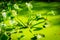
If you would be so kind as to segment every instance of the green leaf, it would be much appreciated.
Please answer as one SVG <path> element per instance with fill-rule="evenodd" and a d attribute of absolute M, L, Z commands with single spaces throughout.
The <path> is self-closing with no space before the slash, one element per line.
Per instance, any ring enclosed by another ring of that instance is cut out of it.
<path fill-rule="evenodd" d="M 45 37 L 45 35 L 42 35 L 42 37 Z"/>
<path fill-rule="evenodd" d="M 0 13 L 0 22 L 4 21 L 3 17 Z"/>
<path fill-rule="evenodd" d="M 47 21 L 44 25 L 48 25 Z"/>
<path fill-rule="evenodd" d="M 43 37 L 45 37 L 45 35 L 43 34 L 39 34 Z"/>
<path fill-rule="evenodd" d="M 19 33 L 24 33 L 21 31 L 19 31 Z"/>
<path fill-rule="evenodd" d="M 11 13 L 7 13 L 7 17 L 10 17 L 12 14 Z"/>
<path fill-rule="evenodd" d="M 32 33 L 32 31 L 30 30 L 28 31 Z"/>
<path fill-rule="evenodd" d="M 18 4 L 14 4 L 14 8 L 17 9 L 19 9 L 19 5 Z"/>
<path fill-rule="evenodd" d="M 12 28 L 7 28 L 6 31 L 12 31 L 14 29 Z"/>
<path fill-rule="evenodd" d="M 27 26 L 26 27 L 22 27 L 19 29 L 24 29 L 29 28 Z"/>
<path fill-rule="evenodd" d="M 3 18 L 0 18 L 0 22 L 4 21 Z"/>
<path fill-rule="evenodd" d="M 9 32 L 6 33 L 8 34 L 6 35 L 11 36 L 11 33 Z"/>
<path fill-rule="evenodd" d="M 24 26 L 18 22 L 19 23 L 15 26 Z"/>
<path fill-rule="evenodd" d="M 4 34 L 3 35 L 1 38 L 1 40 L 7 40 L 8 38 L 8 36 Z"/>
<path fill-rule="evenodd" d="M 18 37 L 18 40 L 19 40 L 25 36 L 23 35 L 20 36 L 22 37 Z"/>
<path fill-rule="evenodd" d="M 33 27 L 44 22 L 46 21 L 43 21 L 43 22 L 39 22 L 31 26 Z"/>
<path fill-rule="evenodd" d="M 44 26 L 43 24 L 43 28 L 46 28 L 45 24 Z"/>
<path fill-rule="evenodd" d="M 11 37 L 8 39 L 11 40 Z"/>
<path fill-rule="evenodd" d="M 16 31 L 13 33 L 18 33 Z"/>
<path fill-rule="evenodd" d="M 43 29 L 41 28 L 38 28 L 34 29 L 34 31 L 38 31 Z"/>
<path fill-rule="evenodd" d="M 15 16 L 11 16 L 11 19 L 15 18 L 13 17 Z"/>
<path fill-rule="evenodd" d="M 20 37 L 17 39 L 20 40 Z"/>
<path fill-rule="evenodd" d="M 36 21 L 44 19 L 44 17 L 40 17 L 42 18 L 36 18 Z"/>
<path fill-rule="evenodd" d="M 37 36 L 35 36 L 30 39 L 32 40 L 37 40 Z"/>
<path fill-rule="evenodd" d="M 26 35 L 23 35 L 19 38 L 22 38 Z"/>
<path fill-rule="evenodd" d="M 43 19 L 45 18 L 40 16 L 42 15 L 41 14 L 37 14 L 35 20 L 37 21 Z"/>

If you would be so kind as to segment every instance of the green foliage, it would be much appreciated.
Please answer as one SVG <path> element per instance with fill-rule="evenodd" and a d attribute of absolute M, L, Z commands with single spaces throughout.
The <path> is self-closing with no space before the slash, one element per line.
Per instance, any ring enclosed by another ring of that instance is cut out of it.
<path fill-rule="evenodd" d="M 48 23 L 45 23 L 46 20 L 45 20 L 47 18 L 41 17 L 41 14 L 40 15 L 39 14 L 34 16 L 34 18 L 32 18 L 33 16 L 29 15 L 27 23 L 24 23 L 23 21 L 18 18 L 18 12 L 21 12 L 21 10 L 23 10 L 24 9 L 19 7 L 20 5 L 18 5 L 18 3 L 16 3 L 11 5 L 10 1 L 9 3 L 5 3 L 4 1 L 2 4 L 3 4 L 4 9 L 2 9 L 2 11 L 0 12 L 0 28 L 1 28 L 1 31 L 0 32 L 1 32 L 0 36 L 2 34 L 1 40 L 7 40 L 8 39 L 8 40 L 11 40 L 11 35 L 12 33 L 17 33 L 17 29 L 19 29 L 20 30 L 19 33 L 23 33 L 23 31 L 21 31 L 21 29 L 27 29 L 28 28 L 30 33 L 32 33 L 32 31 L 31 30 L 32 28 L 35 28 L 33 31 L 39 31 L 39 30 L 42 30 L 43 28 L 45 28 L 45 25 Z M 32 13 L 32 8 L 33 7 L 31 3 L 27 3 L 22 6 L 25 8 L 27 4 L 28 11 L 29 13 Z M 43 25 L 43 28 L 38 27 L 38 28 L 34 26 L 41 24 L 41 23 L 45 23 L 45 24 Z M 37 40 L 37 36 L 34 36 L 34 34 L 33 35 L 34 37 L 31 40 Z M 21 35 L 21 37 L 18 38 L 18 40 L 19 40 L 24 37 L 24 35 Z M 36 21 L 37 23 L 33 24 L 33 21 Z M 16 30 L 16 31 L 12 32 L 13 30 Z M 41 36 L 45 37 L 44 35 Z M 5 6 L 7 9 L 5 9 Z M 41 22 L 38 22 L 38 21 L 41 21 Z M 43 22 L 41 20 L 43 20 Z M 2 33 L 2 32 L 4 32 Z M 5 3 L 5 4 L 4 4 Z M 7 7 L 6 6 L 7 6 Z M 8 22 L 7 21 L 8 21 Z M 7 23 L 6 22 L 7 22 Z M 4 33 L 4 34 L 3 34 Z M 6 34 L 6 35 L 5 35 Z"/>
<path fill-rule="evenodd" d="M 1 40 L 8 40 L 8 36 L 4 34 L 3 34 L 1 38 Z"/>

